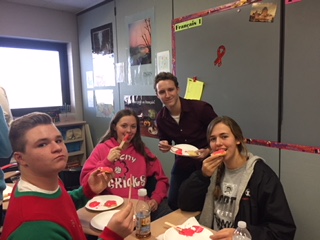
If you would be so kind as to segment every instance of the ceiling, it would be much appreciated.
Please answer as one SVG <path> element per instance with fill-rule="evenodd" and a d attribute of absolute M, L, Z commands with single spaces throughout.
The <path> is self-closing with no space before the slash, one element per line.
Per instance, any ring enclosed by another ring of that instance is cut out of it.
<path fill-rule="evenodd" d="M 14 3 L 28 5 L 52 9 L 69 12 L 73 13 L 77 13 L 81 12 L 98 4 L 104 2 L 110 2 L 110 0 L 109 1 L 103 0 L 0 0 L 0 1 Z"/>

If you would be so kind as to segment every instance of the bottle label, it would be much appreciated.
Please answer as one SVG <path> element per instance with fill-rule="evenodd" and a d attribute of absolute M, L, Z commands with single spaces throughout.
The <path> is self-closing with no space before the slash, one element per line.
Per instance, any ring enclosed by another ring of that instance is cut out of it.
<path fill-rule="evenodd" d="M 145 235 L 149 234 L 151 229 L 150 226 L 150 215 L 146 215 L 142 213 L 138 213 L 136 216 L 137 223 L 136 228 L 138 234 L 141 235 Z"/>

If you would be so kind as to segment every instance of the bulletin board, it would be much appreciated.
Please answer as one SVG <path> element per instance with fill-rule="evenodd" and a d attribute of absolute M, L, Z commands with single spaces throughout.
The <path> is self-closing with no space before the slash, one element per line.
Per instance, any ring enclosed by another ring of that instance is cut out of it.
<path fill-rule="evenodd" d="M 320 32 L 318 31 L 319 17 L 320 1 L 300 1 L 302 2 L 286 5 L 286 40 L 284 52 L 285 56 L 284 68 L 285 84 L 283 99 L 284 110 L 283 115 L 282 141 L 311 146 L 320 146 L 320 127 L 319 129 L 320 117 L 319 109 L 320 103 L 320 82 L 319 46 Z M 320 149 L 313 151 L 319 153 Z"/>
<path fill-rule="evenodd" d="M 210 103 L 218 115 L 226 115 L 235 119 L 241 127 L 246 138 L 260 139 L 271 141 L 277 141 L 279 136 L 279 51 L 279 25 L 279 14 L 276 14 L 273 23 L 249 22 L 252 3 L 257 1 L 238 1 L 234 3 L 247 2 L 239 5 L 228 4 L 173 20 L 172 28 L 173 44 L 173 70 L 178 78 L 182 96 L 186 88 L 187 78 L 194 77 L 206 83 L 201 99 Z M 176 25 L 196 18 L 201 18 L 201 26 L 189 28 L 181 31 L 176 31 Z M 225 50 L 220 66 L 214 64 L 222 45 Z"/>

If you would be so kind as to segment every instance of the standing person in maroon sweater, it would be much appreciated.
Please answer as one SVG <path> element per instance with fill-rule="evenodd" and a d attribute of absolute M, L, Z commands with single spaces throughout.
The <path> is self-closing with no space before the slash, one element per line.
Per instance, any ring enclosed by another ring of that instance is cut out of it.
<path fill-rule="evenodd" d="M 9 137 L 14 153 L 14 158 L 18 163 L 21 174 L 21 178 L 14 186 L 5 220 L 1 239 L 8 240 L 8 239 L 21 240 L 27 239 L 40 240 L 44 239 L 65 240 L 67 239 L 86 240 L 81 224 L 76 212 L 76 209 L 84 206 L 90 198 L 98 194 L 105 189 L 112 176 L 104 173 L 99 170 L 93 171 L 85 184 L 81 187 L 68 193 L 65 189 L 62 182 L 58 177 L 58 173 L 65 168 L 68 157 L 68 153 L 61 134 L 52 121 L 50 116 L 44 113 L 31 113 L 13 121 L 10 130 Z M 134 227 L 133 214 L 133 206 L 130 202 L 123 210 L 114 215 L 100 236 L 100 239 L 111 240 L 118 240 L 122 239 L 131 233 Z"/>
<path fill-rule="evenodd" d="M 197 147 L 199 155 L 195 157 L 191 157 L 175 156 L 175 162 L 171 174 L 170 189 L 168 199 L 169 205 L 173 211 L 178 208 L 177 200 L 178 198 L 178 192 L 181 184 L 185 180 L 196 170 L 201 169 L 202 164 L 202 160 L 206 158 L 210 152 L 206 137 L 206 130 L 208 125 L 217 115 L 210 104 L 203 101 L 183 99 L 179 95 L 180 91 L 177 77 L 170 73 L 166 72 L 161 72 L 155 77 L 154 88 L 158 97 L 165 106 L 162 109 L 158 114 L 156 120 L 160 140 L 159 145 L 159 150 L 163 152 L 168 152 L 171 148 L 172 140 L 176 144 L 190 144 Z"/>

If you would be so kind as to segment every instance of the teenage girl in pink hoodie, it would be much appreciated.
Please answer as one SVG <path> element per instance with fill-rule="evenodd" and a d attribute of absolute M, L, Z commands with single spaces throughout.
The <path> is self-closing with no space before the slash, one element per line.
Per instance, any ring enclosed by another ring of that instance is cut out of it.
<path fill-rule="evenodd" d="M 166 200 L 169 186 L 168 179 L 163 170 L 160 160 L 146 147 L 141 138 L 139 120 L 136 114 L 131 110 L 125 109 L 118 112 L 110 124 L 109 128 L 105 134 L 100 140 L 83 167 L 80 178 L 81 184 L 86 183 L 91 172 L 100 167 L 111 167 L 114 172 L 114 178 L 110 181 L 108 186 L 102 194 L 111 194 L 120 196 L 124 198 L 128 198 L 129 188 L 131 181 L 130 175 L 133 178 L 132 199 L 138 199 L 138 189 L 143 188 L 148 188 L 147 182 L 155 181 L 152 193 L 149 189 L 148 195 L 151 197 L 148 202 L 152 211 L 151 218 L 154 220 L 162 216 L 171 212 Z M 127 134 L 130 140 L 125 143 L 121 149 L 120 145 Z"/>

